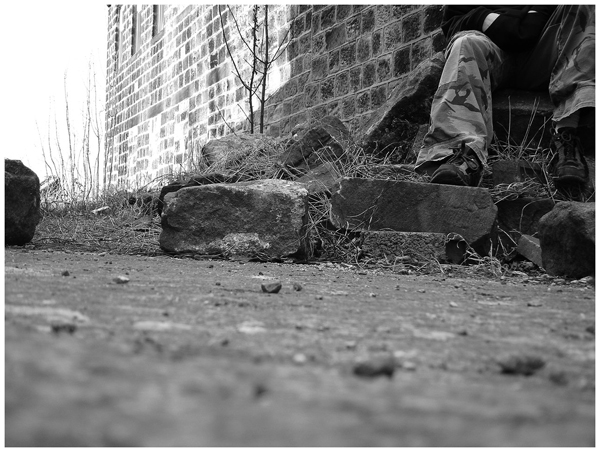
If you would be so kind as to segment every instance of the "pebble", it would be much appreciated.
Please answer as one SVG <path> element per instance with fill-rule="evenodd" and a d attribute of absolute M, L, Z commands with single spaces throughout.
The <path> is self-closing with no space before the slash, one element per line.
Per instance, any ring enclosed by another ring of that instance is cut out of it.
<path fill-rule="evenodd" d="M 61 275 L 65 277 L 69 276 L 70 275 L 69 271 L 66 270 L 62 272 Z"/>
<path fill-rule="evenodd" d="M 456 303 L 457 302 L 452 301 L 450 301 L 449 304 L 450 307 L 454 307 L 455 308 L 460 306 Z"/>
<path fill-rule="evenodd" d="M 390 359 L 385 359 L 387 360 L 379 361 L 360 362 L 355 364 L 352 370 L 353 374 L 359 377 L 366 378 L 374 378 L 382 376 L 385 376 L 392 379 L 396 367 L 394 361 Z"/>
<path fill-rule="evenodd" d="M 278 293 L 282 287 L 281 283 L 279 282 L 273 282 L 271 283 L 262 283 L 261 286 L 262 291 L 266 293 Z"/>
<path fill-rule="evenodd" d="M 304 364 L 307 362 L 307 358 L 305 354 L 301 353 L 298 353 L 293 356 L 293 361 L 297 364 Z"/>
<path fill-rule="evenodd" d="M 301 284 L 297 283 L 293 283 L 293 289 L 296 291 L 301 291 L 302 289 L 302 288 Z"/>
<path fill-rule="evenodd" d="M 527 304 L 528 307 L 540 307 L 542 306 L 542 302 L 539 300 L 530 300 Z"/>
<path fill-rule="evenodd" d="M 546 362 L 543 358 L 537 356 L 521 355 L 513 355 L 497 361 L 501 368 L 501 373 L 505 374 L 520 375 L 528 376 L 532 375 L 545 366 Z"/>
<path fill-rule="evenodd" d="M 118 276 L 114 278 L 113 281 L 118 284 L 125 284 L 129 282 L 130 280 L 128 277 L 124 276 Z"/>

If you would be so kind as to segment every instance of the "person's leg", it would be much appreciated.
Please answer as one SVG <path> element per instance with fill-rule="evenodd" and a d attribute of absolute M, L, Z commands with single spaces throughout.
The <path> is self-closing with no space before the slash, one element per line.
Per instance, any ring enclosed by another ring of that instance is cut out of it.
<path fill-rule="evenodd" d="M 469 31 L 456 34 L 449 45 L 446 54 L 446 61 L 437 92 L 433 98 L 431 112 L 431 125 L 425 137 L 416 162 L 416 171 L 430 173 L 439 167 L 441 163 L 453 155 L 453 149 L 459 149 L 464 145 L 466 152 L 470 152 L 481 167 L 487 161 L 487 150 L 493 136 L 491 95 L 492 91 L 505 77 L 507 73 L 503 65 L 507 55 L 481 32 Z"/>
<path fill-rule="evenodd" d="M 554 104 L 553 125 L 554 133 L 552 147 L 556 155 L 552 165 L 555 182 L 562 183 L 586 183 L 589 174 L 578 135 L 578 128 L 589 127 L 595 106 L 595 7 L 591 5 L 564 5 L 558 7 L 549 20 L 544 32 L 535 48 L 526 55 L 519 56 L 516 65 L 518 69 L 511 84 L 518 88 L 527 89 L 537 89 L 548 87 L 551 99 Z"/>

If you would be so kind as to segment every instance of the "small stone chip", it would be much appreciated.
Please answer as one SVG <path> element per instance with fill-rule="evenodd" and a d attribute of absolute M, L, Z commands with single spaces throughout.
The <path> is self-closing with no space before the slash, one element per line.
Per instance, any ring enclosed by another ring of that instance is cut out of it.
<path fill-rule="evenodd" d="M 528 356 L 512 355 L 514 356 L 509 356 L 498 361 L 498 363 L 501 368 L 501 372 L 504 374 L 523 375 L 528 376 L 532 375 L 545 366 L 546 362 L 543 358 L 536 356 Z"/>
<path fill-rule="evenodd" d="M 296 291 L 300 291 L 302 290 L 302 286 L 298 283 L 293 283 L 293 289 Z"/>
<path fill-rule="evenodd" d="M 113 281 L 117 284 L 125 284 L 129 282 L 130 280 L 128 277 L 124 276 L 118 276 L 113 279 Z"/>
<path fill-rule="evenodd" d="M 261 286 L 262 291 L 266 293 L 278 293 L 280 290 L 282 286 L 280 282 L 274 282 L 272 283 L 262 283 Z"/>
<path fill-rule="evenodd" d="M 62 272 L 61 275 L 65 277 L 69 276 L 70 275 L 69 271 L 66 270 Z"/>

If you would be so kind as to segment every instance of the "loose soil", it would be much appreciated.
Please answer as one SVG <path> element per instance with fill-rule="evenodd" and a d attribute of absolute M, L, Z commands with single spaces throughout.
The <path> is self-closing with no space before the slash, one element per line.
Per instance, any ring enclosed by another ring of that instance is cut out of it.
<path fill-rule="evenodd" d="M 32 246 L 5 248 L 5 433 L 7 446 L 592 446 L 595 442 L 595 288 L 588 282 L 514 274 L 503 279 L 470 277 L 459 267 L 447 267 L 443 275 L 402 275 L 335 264 L 308 265 L 185 259 L 42 250 Z M 279 281 L 283 288 L 276 294 L 262 293 L 261 284 Z"/>

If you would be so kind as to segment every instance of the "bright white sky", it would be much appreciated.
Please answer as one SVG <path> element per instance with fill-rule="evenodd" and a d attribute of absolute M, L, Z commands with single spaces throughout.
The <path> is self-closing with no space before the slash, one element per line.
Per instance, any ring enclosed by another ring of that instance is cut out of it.
<path fill-rule="evenodd" d="M 9 102 L 3 102 L 3 119 L 1 123 L 4 130 L 2 146 L 4 157 L 20 160 L 38 174 L 41 181 L 46 173 L 41 151 L 36 121 L 44 134 L 47 130 L 51 99 L 61 103 L 64 97 L 63 82 L 64 74 L 67 70 L 69 99 L 72 109 L 81 109 L 84 82 L 89 61 L 93 61 L 97 68 L 97 81 L 104 86 L 105 71 L 107 23 L 107 4 L 94 1 L 59 2 L 9 2 L 3 9 L 4 20 L 1 43 L 3 60 L 1 76 L 2 80 L 3 96 Z M 56 114 L 65 114 L 63 109 Z"/>

